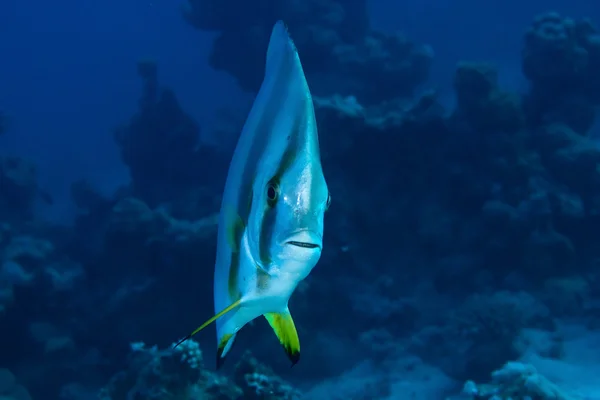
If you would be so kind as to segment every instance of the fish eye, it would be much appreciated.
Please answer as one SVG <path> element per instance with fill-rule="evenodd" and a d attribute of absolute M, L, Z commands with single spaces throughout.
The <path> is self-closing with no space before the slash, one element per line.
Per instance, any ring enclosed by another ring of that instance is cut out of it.
<path fill-rule="evenodd" d="M 267 191 L 266 193 L 268 202 L 272 205 L 277 200 L 279 193 L 279 186 L 272 182 L 267 185 Z"/>
<path fill-rule="evenodd" d="M 325 210 L 328 210 L 331 204 L 331 196 L 328 192 L 328 196 L 327 198 Z"/>

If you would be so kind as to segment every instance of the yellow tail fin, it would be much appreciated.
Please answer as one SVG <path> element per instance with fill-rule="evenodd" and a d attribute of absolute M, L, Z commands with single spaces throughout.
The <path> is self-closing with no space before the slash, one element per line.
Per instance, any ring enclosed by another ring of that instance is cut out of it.
<path fill-rule="evenodd" d="M 191 333 L 174 345 L 174 349 L 175 348 L 184 342 L 188 340 L 196 334 L 205 328 L 213 322 L 224 315 L 240 306 L 242 300 L 238 300 L 205 322 L 197 328 Z"/>
<path fill-rule="evenodd" d="M 271 326 L 292 363 L 292 366 L 298 362 L 300 358 L 300 343 L 296 328 L 290 313 L 287 309 L 284 313 L 266 313 L 264 316 Z"/>

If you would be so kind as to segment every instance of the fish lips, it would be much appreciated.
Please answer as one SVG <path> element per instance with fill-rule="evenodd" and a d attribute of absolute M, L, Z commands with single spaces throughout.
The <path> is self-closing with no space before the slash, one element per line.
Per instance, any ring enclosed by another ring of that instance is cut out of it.
<path fill-rule="evenodd" d="M 284 243 L 287 245 L 298 247 L 303 249 L 312 250 L 316 249 L 321 250 L 322 246 L 322 241 L 321 236 L 313 232 L 309 231 L 300 231 L 290 235 Z"/>
<path fill-rule="evenodd" d="M 320 247 L 318 244 L 306 242 L 294 241 L 287 241 L 286 244 L 295 246 L 303 248 L 311 249 L 320 248 Z"/>

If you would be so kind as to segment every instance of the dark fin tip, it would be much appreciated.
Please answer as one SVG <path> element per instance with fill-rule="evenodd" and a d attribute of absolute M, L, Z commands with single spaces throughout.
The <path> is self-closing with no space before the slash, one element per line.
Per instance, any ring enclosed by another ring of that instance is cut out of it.
<path fill-rule="evenodd" d="M 220 370 L 223 365 L 225 361 L 225 357 L 222 357 L 224 346 L 223 348 L 219 348 L 217 351 L 216 358 L 216 370 Z"/>
<path fill-rule="evenodd" d="M 293 367 L 299 362 L 300 358 L 300 352 L 293 352 L 286 349 L 286 352 L 292 364 L 291 367 Z"/>
<path fill-rule="evenodd" d="M 188 340 L 193 336 L 190 335 L 188 335 L 182 339 L 173 346 L 173 349 L 177 348 L 180 345 L 184 342 Z"/>

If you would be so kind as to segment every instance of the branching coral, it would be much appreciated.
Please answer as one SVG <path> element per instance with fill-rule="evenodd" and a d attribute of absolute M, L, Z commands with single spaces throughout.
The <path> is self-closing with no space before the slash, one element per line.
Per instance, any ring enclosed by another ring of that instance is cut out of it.
<path fill-rule="evenodd" d="M 299 400 L 301 396 L 300 392 L 276 376 L 272 370 L 261 364 L 247 352 L 246 352 L 240 361 L 236 366 L 235 375 L 235 383 L 243 389 L 245 400 Z"/>
<path fill-rule="evenodd" d="M 195 341 L 189 340 L 174 349 L 160 350 L 155 346 L 149 348 L 143 343 L 132 343 L 128 368 L 115 376 L 101 392 L 100 399 L 107 400 L 134 399 L 139 400 L 177 400 L 181 399 L 232 400 L 250 399 L 275 400 L 299 400 L 299 393 L 274 375 L 271 371 L 252 358 L 246 355 L 236 367 L 236 383 L 231 382 L 227 379 L 204 368 L 200 347 Z"/>
<path fill-rule="evenodd" d="M 197 345 L 193 342 L 187 344 L 184 348 L 176 350 L 160 350 L 156 347 L 147 347 L 142 343 L 132 343 L 128 369 L 114 376 L 106 387 L 100 392 L 100 398 L 104 400 L 137 399 L 176 400 L 190 397 L 199 390 L 198 385 L 202 378 L 202 357 Z"/>

